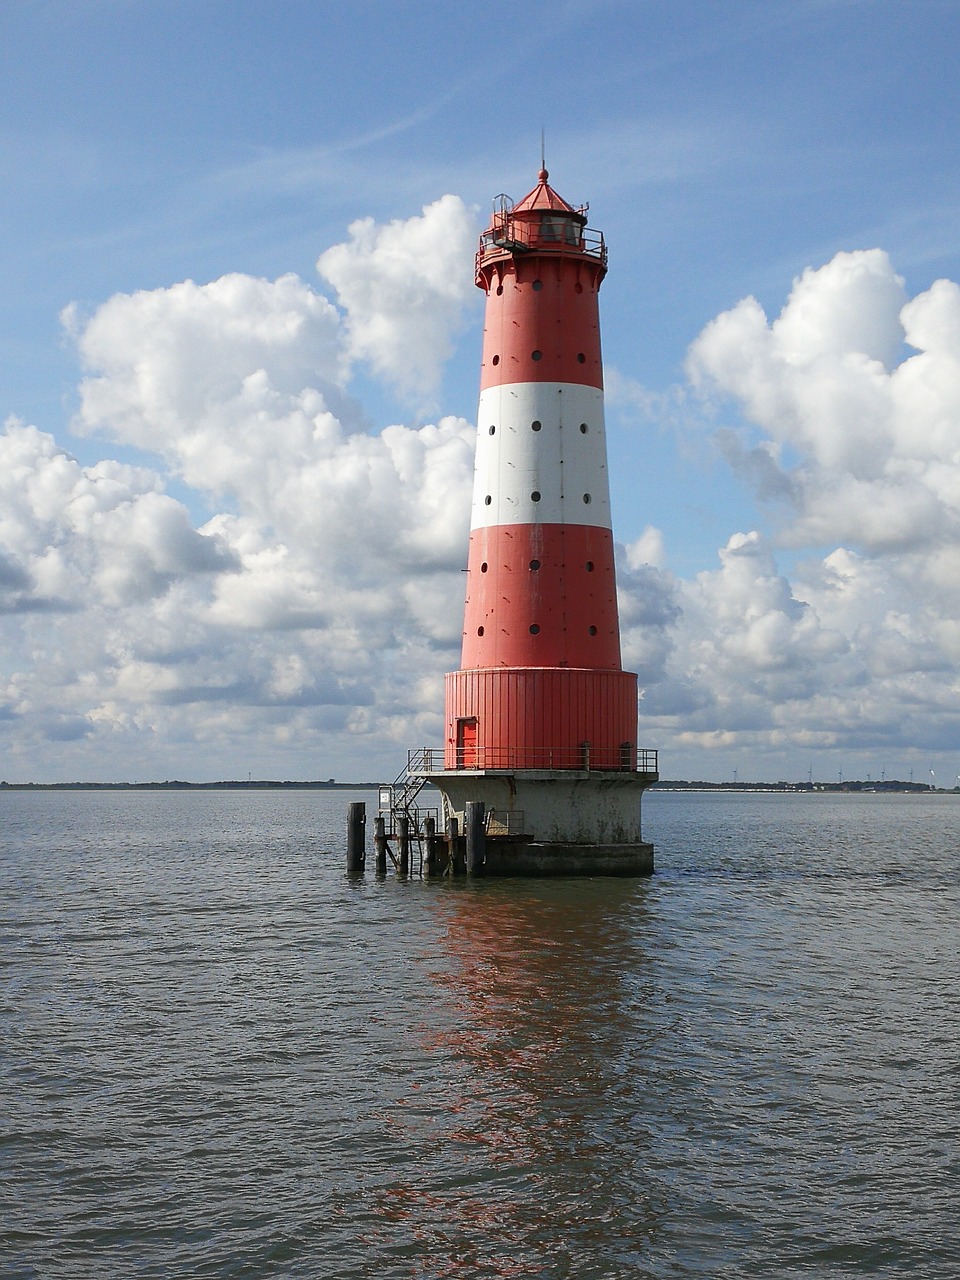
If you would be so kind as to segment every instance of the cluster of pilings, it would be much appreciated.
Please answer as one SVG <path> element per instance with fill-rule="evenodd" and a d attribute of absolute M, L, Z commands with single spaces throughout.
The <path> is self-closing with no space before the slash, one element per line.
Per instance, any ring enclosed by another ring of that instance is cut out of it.
<path fill-rule="evenodd" d="M 412 851 L 415 845 L 418 850 L 416 873 L 425 877 L 437 877 L 482 874 L 486 858 L 485 805 L 481 802 L 468 802 L 465 807 L 464 830 L 460 832 L 457 817 L 449 817 L 445 833 L 437 833 L 435 819 L 431 816 L 424 817 L 419 827 L 409 814 L 401 812 L 395 815 L 395 836 L 387 836 L 384 814 L 377 815 L 374 826 L 375 875 L 386 876 L 389 861 L 399 876 L 411 875 Z M 349 804 L 347 827 L 347 875 L 352 878 L 363 876 L 366 870 L 366 805 L 362 801 Z"/>

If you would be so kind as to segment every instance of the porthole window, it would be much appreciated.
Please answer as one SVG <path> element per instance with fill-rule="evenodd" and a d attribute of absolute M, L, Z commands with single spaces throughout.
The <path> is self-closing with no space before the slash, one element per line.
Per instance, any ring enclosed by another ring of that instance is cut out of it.
<path fill-rule="evenodd" d="M 577 282 L 574 286 L 574 291 L 579 294 L 583 292 L 583 287 L 581 283 Z"/>
<path fill-rule="evenodd" d="M 588 629 L 590 635 L 593 636 L 597 635 L 597 628 L 595 625 L 591 625 Z"/>
<path fill-rule="evenodd" d="M 478 627 L 477 632 L 478 637 L 483 637 L 484 633 L 484 628 L 482 625 Z"/>
<path fill-rule="evenodd" d="M 577 356 L 578 363 L 583 364 L 586 360 L 585 354 L 581 352 Z"/>
<path fill-rule="evenodd" d="M 532 358 L 534 361 L 538 361 L 542 359 L 542 352 L 539 350 L 534 350 L 532 353 Z"/>
<path fill-rule="evenodd" d="M 534 635 L 538 634 L 540 630 L 540 626 L 535 623 L 530 625 L 529 629 L 530 633 Z"/>
<path fill-rule="evenodd" d="M 541 493 L 538 491 L 533 491 L 531 494 L 531 500 L 534 502 L 539 502 L 541 499 Z"/>
<path fill-rule="evenodd" d="M 539 570 L 541 566 L 541 562 L 537 559 L 532 559 L 529 563 L 529 567 L 531 571 L 535 571 Z"/>
<path fill-rule="evenodd" d="M 498 353 L 492 357 L 492 364 L 495 366 L 499 365 L 500 361 L 500 357 Z"/>
<path fill-rule="evenodd" d="M 588 505 L 592 501 L 590 493 L 584 493 L 582 497 L 583 503 Z"/>
<path fill-rule="evenodd" d="M 485 505 L 489 506 L 492 502 L 492 495 L 486 495 L 484 501 Z"/>
<path fill-rule="evenodd" d="M 541 280 L 538 279 L 533 281 L 532 286 L 533 291 L 539 291 L 543 289 L 543 284 Z"/>
<path fill-rule="evenodd" d="M 482 562 L 480 568 L 481 572 L 485 574 L 488 570 L 488 562 Z"/>
<path fill-rule="evenodd" d="M 496 429 L 495 425 L 491 425 L 489 428 L 489 435 L 494 435 L 496 431 Z"/>
<path fill-rule="evenodd" d="M 591 561 L 587 561 L 585 567 L 588 572 L 594 572 L 594 563 Z"/>
<path fill-rule="evenodd" d="M 497 286 L 496 294 L 501 297 L 504 291 L 502 284 Z"/>
<path fill-rule="evenodd" d="M 542 424 L 539 420 L 535 420 L 531 423 L 531 427 L 533 431 L 538 432 L 542 429 Z"/>
<path fill-rule="evenodd" d="M 581 423 L 579 429 L 582 434 L 586 434 L 588 431 L 588 425 L 585 423 Z M 491 427 L 491 432 L 493 430 Z"/>

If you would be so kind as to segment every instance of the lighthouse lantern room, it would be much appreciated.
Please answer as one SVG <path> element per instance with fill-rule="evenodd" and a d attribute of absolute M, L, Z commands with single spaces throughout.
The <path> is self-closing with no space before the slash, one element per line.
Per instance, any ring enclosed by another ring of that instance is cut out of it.
<path fill-rule="evenodd" d="M 445 708 L 446 738 L 442 761 L 431 751 L 411 755 L 411 770 L 440 788 L 447 819 L 462 823 L 470 801 L 485 814 L 485 873 L 635 873 L 653 870 L 653 847 L 641 839 L 640 796 L 658 778 L 656 751 L 637 750 L 637 676 L 622 669 L 606 450 L 598 296 L 608 265 L 603 236 L 587 227 L 586 207 L 573 207 L 555 192 L 542 168 L 535 188 L 514 206 L 501 195 L 476 254 L 476 283 L 487 294 L 461 667 L 446 677 Z"/>

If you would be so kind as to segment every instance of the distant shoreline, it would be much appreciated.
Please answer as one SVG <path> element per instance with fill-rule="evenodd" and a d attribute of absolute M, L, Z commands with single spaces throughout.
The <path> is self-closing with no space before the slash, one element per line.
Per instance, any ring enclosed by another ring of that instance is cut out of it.
<path fill-rule="evenodd" d="M 367 791 L 391 784 L 382 781 L 340 782 L 331 779 L 324 781 L 223 780 L 212 782 L 192 782 L 176 780 L 137 782 L 53 782 L 49 783 L 0 781 L 0 791 L 160 791 L 217 790 L 286 790 Z M 854 780 L 833 783 L 821 782 L 729 782 L 719 783 L 679 780 L 662 780 L 652 786 L 649 790 L 670 791 L 799 794 L 839 793 L 950 794 L 957 792 L 959 788 L 938 788 L 926 783 L 896 780 L 878 782 Z"/>
<path fill-rule="evenodd" d="M 870 794 L 952 794 L 960 788 L 938 788 L 926 783 L 903 781 L 877 782 L 853 780 L 842 783 L 829 783 L 825 782 L 801 783 L 778 782 L 774 783 L 723 783 L 676 781 L 660 781 L 649 789 L 662 791 L 719 792 L 746 794 L 764 793 L 787 794 L 812 794 L 835 793 Z"/>
<path fill-rule="evenodd" d="M 168 791 L 197 790 L 372 790 L 386 784 L 379 782 L 293 781 L 271 781 L 267 780 L 199 782 L 169 780 L 160 782 L 94 782 L 12 783 L 0 780 L 0 790 L 120 791 L 135 790 L 164 790 Z"/>

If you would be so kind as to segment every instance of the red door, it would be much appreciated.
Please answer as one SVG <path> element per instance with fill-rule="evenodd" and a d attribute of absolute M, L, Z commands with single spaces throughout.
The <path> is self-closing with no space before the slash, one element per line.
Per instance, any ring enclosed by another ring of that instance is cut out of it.
<path fill-rule="evenodd" d="M 477 750 L 478 736 L 478 720 L 474 718 L 463 718 L 457 720 L 457 768 L 474 769 L 478 767 L 478 754 Z"/>

